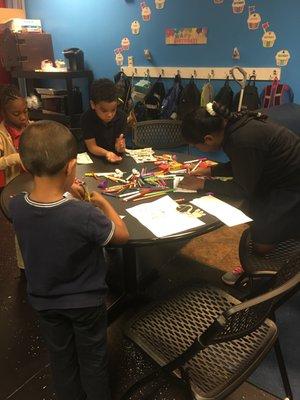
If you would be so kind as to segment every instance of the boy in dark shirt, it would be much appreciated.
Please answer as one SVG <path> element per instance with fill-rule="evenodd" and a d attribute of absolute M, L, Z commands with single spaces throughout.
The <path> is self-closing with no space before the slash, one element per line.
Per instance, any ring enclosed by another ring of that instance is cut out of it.
<path fill-rule="evenodd" d="M 22 134 L 19 151 L 23 166 L 34 176 L 34 188 L 30 194 L 21 194 L 14 197 L 10 205 L 13 222 L 26 267 L 27 289 L 30 303 L 39 314 L 40 324 L 50 355 L 56 394 L 59 400 L 110 399 L 106 366 L 106 313 L 105 300 L 106 286 L 105 281 L 106 267 L 103 255 L 103 247 L 108 243 L 125 243 L 129 237 L 126 226 L 112 207 L 101 195 L 95 192 L 91 192 L 91 204 L 72 198 L 64 197 L 64 193 L 69 190 L 75 178 L 77 149 L 75 139 L 67 128 L 55 122 L 41 121 L 27 127 Z"/>
<path fill-rule="evenodd" d="M 123 159 L 120 155 L 125 152 L 125 134 L 127 119 L 125 113 L 117 107 L 117 102 L 118 96 L 116 87 L 114 83 L 108 79 L 100 79 L 93 82 L 91 89 L 90 109 L 84 113 L 81 119 L 81 126 L 86 146 L 89 152 L 95 155 L 105 157 L 110 163 L 119 162 Z"/>
<path fill-rule="evenodd" d="M 259 114 L 247 112 L 234 115 L 230 115 L 227 109 L 215 102 L 207 104 L 206 108 L 199 108 L 185 118 L 182 129 L 185 139 L 203 151 L 212 151 L 222 148 L 231 162 L 204 169 L 197 169 L 194 174 L 200 176 L 233 176 L 233 182 L 222 182 L 200 179 L 194 176 L 190 176 L 183 180 L 181 186 L 186 188 L 201 189 L 219 194 L 239 194 L 248 200 L 250 212 L 253 222 L 251 226 L 251 234 L 256 252 L 263 254 L 272 250 L 276 244 L 287 239 L 299 237 L 300 215 L 300 138 L 286 128 L 267 121 L 265 117 Z M 233 284 L 238 277 L 240 271 L 237 271 L 236 278 L 228 279 L 226 283 Z"/>

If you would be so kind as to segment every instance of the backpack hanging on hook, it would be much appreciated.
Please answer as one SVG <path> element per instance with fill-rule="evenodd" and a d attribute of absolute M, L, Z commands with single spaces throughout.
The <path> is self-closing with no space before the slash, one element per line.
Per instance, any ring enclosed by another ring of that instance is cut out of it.
<path fill-rule="evenodd" d="M 242 104 L 242 110 L 255 110 L 259 109 L 261 104 L 256 85 L 255 86 L 256 79 L 255 75 L 251 75 L 246 86 L 245 87 L 243 95 Z M 239 92 L 235 95 L 233 103 L 233 110 L 236 111 L 238 110 L 238 105 L 241 92 Z"/>
<path fill-rule="evenodd" d="M 123 71 L 119 71 L 114 77 L 114 81 L 118 92 L 118 104 L 121 109 L 128 115 L 132 107 L 131 93 L 132 91 L 132 81 L 133 79 L 128 77 Z"/>
<path fill-rule="evenodd" d="M 166 119 L 170 118 L 175 119 L 177 118 L 177 110 L 180 96 L 182 89 L 181 78 L 179 73 L 174 77 L 174 82 L 172 87 L 168 92 L 162 103 L 161 112 L 161 114 L 162 118 Z"/>
<path fill-rule="evenodd" d="M 289 85 L 285 84 L 281 84 L 277 77 L 275 77 L 271 85 L 266 86 L 262 91 L 261 96 L 261 104 L 263 108 L 270 108 L 270 107 L 288 103 L 292 103 L 294 99 L 294 94 L 292 89 Z"/>
<path fill-rule="evenodd" d="M 233 92 L 229 84 L 229 77 L 227 77 L 223 86 L 217 94 L 214 100 L 218 103 L 225 106 L 229 111 L 232 111 L 233 96 Z"/>
<path fill-rule="evenodd" d="M 159 78 L 153 83 L 145 97 L 144 102 L 147 109 L 147 119 L 153 120 L 158 119 L 160 118 L 161 108 L 162 102 L 165 97 L 165 89 L 164 84 L 161 78 L 161 76 L 159 76 Z"/>
<path fill-rule="evenodd" d="M 189 82 L 183 89 L 180 96 L 178 108 L 178 118 L 183 119 L 185 115 L 192 111 L 199 106 L 200 102 L 200 94 L 199 90 L 196 85 L 194 79 L 193 75 Z"/>

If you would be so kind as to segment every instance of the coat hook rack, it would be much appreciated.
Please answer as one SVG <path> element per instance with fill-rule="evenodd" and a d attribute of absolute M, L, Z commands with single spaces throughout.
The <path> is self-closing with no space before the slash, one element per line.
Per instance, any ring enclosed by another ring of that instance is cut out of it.
<path fill-rule="evenodd" d="M 140 77 L 151 76 L 151 78 L 158 78 L 160 75 L 166 78 L 174 79 L 177 74 L 183 79 L 190 79 L 192 76 L 197 77 L 197 80 L 207 80 L 209 76 L 213 80 L 223 80 L 228 77 L 231 81 L 233 79 L 230 73 L 231 67 L 177 67 L 159 66 L 155 67 L 149 66 L 124 66 L 120 69 L 129 76 L 134 72 L 136 78 Z M 280 80 L 281 73 L 281 69 L 272 67 L 246 67 L 242 67 L 246 72 L 248 77 L 254 74 L 256 81 L 272 81 L 275 77 Z"/>

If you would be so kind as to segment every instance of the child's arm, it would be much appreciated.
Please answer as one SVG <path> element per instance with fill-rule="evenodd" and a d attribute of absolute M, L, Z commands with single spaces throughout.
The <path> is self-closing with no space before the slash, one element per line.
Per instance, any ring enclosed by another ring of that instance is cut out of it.
<path fill-rule="evenodd" d="M 115 230 L 113 235 L 110 241 L 111 244 L 125 244 L 129 238 L 129 234 L 126 226 L 122 219 L 119 216 L 110 203 L 101 195 L 93 190 L 90 195 L 90 199 L 93 204 L 97 207 L 101 209 L 108 219 L 109 218 L 113 222 L 115 226 Z"/>
<path fill-rule="evenodd" d="M 124 153 L 125 151 L 125 139 L 123 134 L 121 134 L 116 140 L 115 144 L 115 148 L 118 153 Z"/>
<path fill-rule="evenodd" d="M 122 157 L 119 156 L 114 153 L 107 150 L 101 147 L 96 144 L 96 140 L 93 138 L 85 140 L 85 143 L 89 152 L 97 156 L 101 156 L 106 158 L 108 162 L 118 162 L 122 160 Z"/>
<path fill-rule="evenodd" d="M 3 146 L 0 140 L 0 170 L 4 170 L 7 168 L 17 164 L 21 164 L 21 162 L 20 157 L 18 153 L 15 153 L 8 155 L 5 156 L 3 149 Z"/>

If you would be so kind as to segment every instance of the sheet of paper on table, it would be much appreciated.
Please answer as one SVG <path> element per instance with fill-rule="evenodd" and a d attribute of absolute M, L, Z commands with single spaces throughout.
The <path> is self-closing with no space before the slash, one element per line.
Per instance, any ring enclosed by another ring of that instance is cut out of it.
<path fill-rule="evenodd" d="M 85 153 L 81 153 L 77 154 L 77 164 L 92 164 L 93 162 L 91 158 L 90 157 L 87 152 L 83 152 Z"/>
<path fill-rule="evenodd" d="M 204 222 L 197 218 L 180 212 L 176 210 L 178 204 L 168 196 L 165 196 L 153 202 L 145 203 L 125 210 L 134 217 L 139 220 L 139 222 L 145 226 L 157 237 L 163 237 L 175 234 L 187 230 L 202 226 Z"/>
<path fill-rule="evenodd" d="M 136 163 L 152 162 L 156 161 L 156 157 L 154 157 L 154 152 L 152 148 L 144 148 L 142 149 L 126 149 L 126 153 L 134 159 Z"/>
<path fill-rule="evenodd" d="M 228 204 L 227 203 L 216 198 L 214 196 L 208 195 L 209 196 L 204 196 L 200 198 L 196 198 L 191 201 L 192 204 L 209 213 L 215 216 L 225 224 L 230 227 L 244 223 L 252 221 L 252 220 L 240 210 Z"/>
<path fill-rule="evenodd" d="M 181 180 L 185 178 L 181 176 L 177 176 L 179 177 L 175 177 L 174 180 L 173 187 L 175 188 L 175 192 L 180 193 L 197 193 L 197 191 L 195 190 L 180 188 L 178 188 L 178 186 Z"/>

